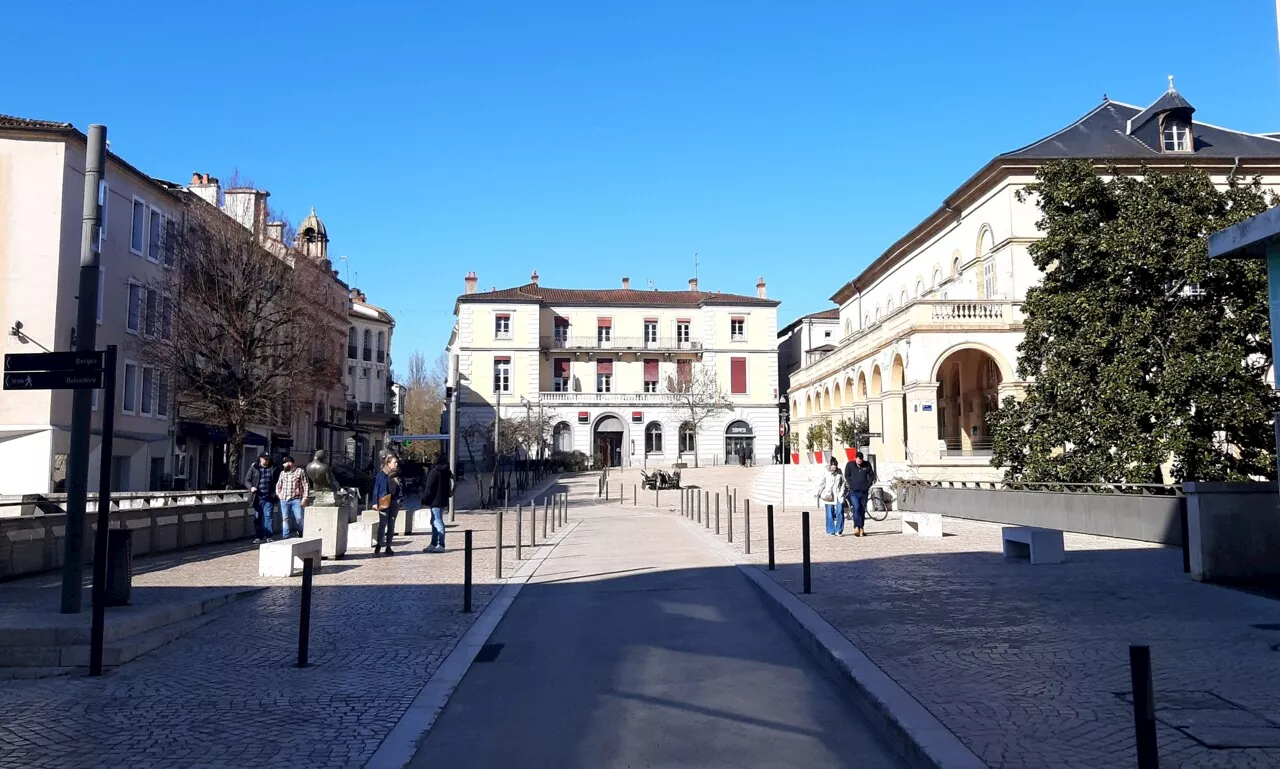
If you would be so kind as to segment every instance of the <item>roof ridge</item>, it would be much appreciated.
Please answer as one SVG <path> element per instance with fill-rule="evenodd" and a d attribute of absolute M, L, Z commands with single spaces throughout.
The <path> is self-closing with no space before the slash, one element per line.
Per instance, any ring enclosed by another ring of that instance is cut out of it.
<path fill-rule="evenodd" d="M 51 121 L 4 114 L 0 114 L 0 127 L 10 123 L 15 127 L 74 129 L 74 125 L 68 122 Z"/>
<path fill-rule="evenodd" d="M 1105 98 L 1103 102 L 1075 121 L 1068 125 L 1047 135 L 1036 141 L 1021 147 L 1002 153 L 996 157 L 1001 157 L 1011 155 L 1028 150 L 1038 145 L 1048 141 L 1061 134 L 1079 125 L 1092 116 L 1101 110 L 1108 107 L 1112 102 Z"/>

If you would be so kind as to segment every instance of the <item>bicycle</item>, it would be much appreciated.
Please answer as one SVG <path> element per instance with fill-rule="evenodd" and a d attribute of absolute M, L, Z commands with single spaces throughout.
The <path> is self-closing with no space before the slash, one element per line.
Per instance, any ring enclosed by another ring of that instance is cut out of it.
<path fill-rule="evenodd" d="M 865 511 L 865 517 L 878 522 L 882 522 L 886 520 L 891 507 L 891 503 L 884 488 L 877 484 L 873 484 L 867 495 Z M 851 506 L 847 498 L 844 506 L 846 520 L 852 520 L 853 516 Z"/>

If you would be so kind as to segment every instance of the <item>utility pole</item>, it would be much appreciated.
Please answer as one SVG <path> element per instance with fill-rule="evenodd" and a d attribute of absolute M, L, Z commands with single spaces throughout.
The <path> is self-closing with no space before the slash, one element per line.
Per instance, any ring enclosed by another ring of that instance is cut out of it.
<path fill-rule="evenodd" d="M 451 386 L 449 402 L 449 424 L 448 428 L 449 438 L 448 446 L 449 458 L 449 468 L 456 491 L 458 429 L 459 379 L 459 358 L 456 353 L 451 356 L 449 382 Z M 449 495 L 449 507 L 450 523 L 454 522 L 456 513 L 454 494 Z"/>
<path fill-rule="evenodd" d="M 83 576 L 83 558 L 92 414 L 92 390 L 78 389 L 72 392 L 72 410 L 66 483 L 67 495 L 60 613 L 71 614 L 80 613 Z M 104 167 L 107 128 L 93 123 L 88 130 L 82 217 L 82 234 L 76 328 L 76 353 L 95 350 L 100 272 L 99 236 L 101 224 Z"/>

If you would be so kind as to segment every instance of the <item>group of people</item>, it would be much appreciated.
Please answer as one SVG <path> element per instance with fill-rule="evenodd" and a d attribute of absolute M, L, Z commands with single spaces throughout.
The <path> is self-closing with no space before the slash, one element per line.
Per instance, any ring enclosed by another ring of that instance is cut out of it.
<path fill-rule="evenodd" d="M 870 490 L 876 481 L 876 474 L 873 466 L 867 462 L 862 452 L 857 452 L 854 459 L 846 464 L 842 472 L 836 457 L 832 457 L 828 466 L 828 473 L 820 480 L 816 493 L 818 503 L 825 506 L 826 522 L 826 532 L 828 536 L 843 536 L 846 506 L 851 512 L 854 526 L 853 536 L 865 536 L 864 526 L 867 501 Z"/>
<path fill-rule="evenodd" d="M 251 492 L 255 531 L 254 544 L 303 535 L 305 507 L 311 495 L 310 483 L 303 468 L 298 467 L 291 456 L 284 457 L 281 467 L 275 466 L 270 455 L 263 453 L 245 475 L 245 487 Z M 371 497 L 379 516 L 374 556 L 395 555 L 392 544 L 396 519 L 405 499 L 404 484 L 399 472 L 399 459 L 394 453 L 386 452 L 373 482 Z M 423 552 L 443 552 L 445 548 L 445 529 L 443 515 L 455 490 L 455 483 L 445 455 L 440 454 L 427 473 L 421 504 L 431 510 L 432 538 Z M 273 524 L 276 510 L 281 512 L 281 532 L 278 538 Z"/>

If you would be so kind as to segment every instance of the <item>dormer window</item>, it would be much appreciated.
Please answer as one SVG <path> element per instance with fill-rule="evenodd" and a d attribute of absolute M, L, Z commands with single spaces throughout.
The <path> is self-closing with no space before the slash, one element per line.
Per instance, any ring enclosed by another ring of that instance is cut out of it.
<path fill-rule="evenodd" d="M 1188 123 L 1180 119 L 1170 116 L 1164 122 L 1162 134 L 1162 147 L 1164 152 L 1192 152 L 1191 130 Z"/>

